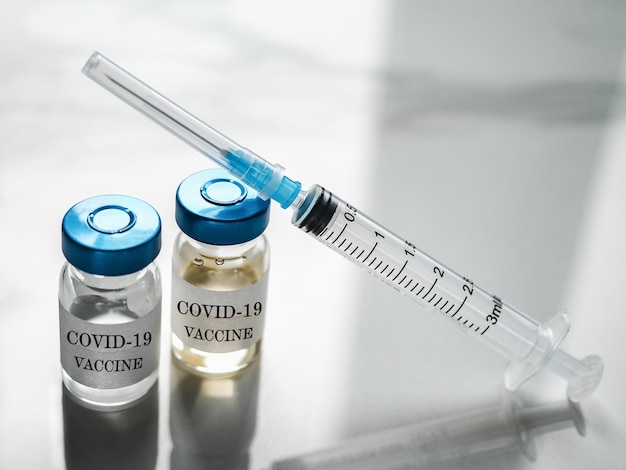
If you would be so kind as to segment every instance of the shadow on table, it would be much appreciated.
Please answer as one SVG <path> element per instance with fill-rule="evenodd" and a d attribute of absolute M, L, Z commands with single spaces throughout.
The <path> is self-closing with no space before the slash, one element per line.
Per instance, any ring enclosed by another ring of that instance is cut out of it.
<path fill-rule="evenodd" d="M 157 382 L 142 399 L 128 409 L 113 411 L 98 411 L 86 408 L 74 401 L 67 390 L 63 387 L 63 409 L 64 441 L 66 466 L 68 470 L 86 469 L 95 470 L 117 468 L 115 469 L 152 470 L 156 467 L 158 444 L 158 417 L 159 399 Z"/>
<path fill-rule="evenodd" d="M 249 458 L 248 449 L 254 436 L 256 423 L 260 361 L 256 362 L 234 377 L 215 379 L 208 378 L 185 371 L 175 364 L 171 366 L 170 426 L 173 448 L 171 456 L 171 469 L 186 470 L 217 468 L 224 470 L 243 470 L 249 468 Z"/>
<path fill-rule="evenodd" d="M 578 405 L 566 400 L 531 405 L 524 403 L 518 395 L 511 393 L 504 396 L 502 402 L 494 406 L 482 407 L 456 415 L 438 417 L 351 438 L 336 446 L 275 462 L 271 470 L 357 470 L 362 469 L 393 470 L 418 469 L 439 470 L 485 468 L 485 462 L 490 462 L 489 468 L 504 461 L 509 469 L 516 465 L 524 457 L 533 463 L 537 458 L 535 438 L 543 434 L 574 428 L 583 436 L 585 431 L 584 417 Z"/>

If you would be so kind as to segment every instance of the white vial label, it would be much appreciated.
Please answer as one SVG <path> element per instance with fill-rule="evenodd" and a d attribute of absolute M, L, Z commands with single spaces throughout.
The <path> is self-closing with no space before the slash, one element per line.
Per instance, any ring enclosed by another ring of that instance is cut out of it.
<path fill-rule="evenodd" d="M 157 369 L 159 360 L 161 316 L 160 301 L 155 308 L 147 314 L 135 320 L 119 324 L 97 324 L 77 318 L 59 304 L 60 320 L 60 336 L 61 364 L 66 373 L 74 380 L 86 386 L 99 389 L 113 389 L 132 385 L 141 381 Z"/>
<path fill-rule="evenodd" d="M 268 276 L 264 276 L 261 280 L 249 287 L 232 291 L 213 291 L 195 286 L 185 281 L 178 274 L 172 273 L 172 331 L 186 346 L 210 353 L 221 353 L 230 352 L 250 347 L 262 338 L 264 323 L 267 292 Z"/>

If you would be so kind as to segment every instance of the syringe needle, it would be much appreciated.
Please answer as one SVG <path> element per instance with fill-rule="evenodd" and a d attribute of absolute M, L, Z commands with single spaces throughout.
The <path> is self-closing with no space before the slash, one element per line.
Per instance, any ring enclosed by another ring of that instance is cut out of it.
<path fill-rule="evenodd" d="M 145 115 L 244 182 L 258 191 L 260 197 L 264 199 L 274 199 L 284 208 L 299 204 L 304 197 L 301 193 L 301 184 L 285 176 L 283 167 L 268 162 L 249 150 L 230 139 L 189 113 L 99 53 L 94 52 L 83 68 L 83 73 L 122 100 Z"/>
<path fill-rule="evenodd" d="M 232 170 L 229 159 L 225 157 L 225 153 L 239 147 L 235 143 L 207 125 L 160 94 L 146 84 L 95 51 L 82 69 L 83 73 L 122 100 L 185 142 L 229 171 Z"/>
<path fill-rule="evenodd" d="M 173 115 L 167 113 L 119 81 L 105 73 L 104 76 L 113 84 L 109 88 L 122 90 L 125 92 L 124 96 L 130 95 L 135 98 L 134 102 L 140 104 L 145 107 L 149 108 L 151 113 L 157 113 L 164 120 L 171 120 L 171 125 L 180 128 L 197 139 L 213 149 L 218 153 L 222 155 L 226 154 L 226 150 L 220 148 L 210 141 L 206 139 L 199 133 L 195 131 Z"/>

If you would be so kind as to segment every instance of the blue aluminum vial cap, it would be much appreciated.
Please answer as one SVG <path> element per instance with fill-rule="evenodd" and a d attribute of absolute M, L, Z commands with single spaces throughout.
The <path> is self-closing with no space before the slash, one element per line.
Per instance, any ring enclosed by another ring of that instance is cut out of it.
<path fill-rule="evenodd" d="M 261 235 L 269 223 L 269 215 L 270 201 L 261 199 L 256 191 L 235 179 L 222 169 L 211 169 L 195 173 L 183 180 L 177 189 L 175 218 L 178 225 L 185 234 L 198 241 L 215 245 L 232 245 L 246 242 Z"/>
<path fill-rule="evenodd" d="M 157 211 L 150 205 L 138 199 L 122 195 L 103 195 L 86 199 L 73 206 L 65 215 L 62 222 L 62 251 L 68 262 L 79 269 L 92 274 L 113 276 L 129 274 L 143 269 L 157 257 L 161 247 L 161 222 Z"/>

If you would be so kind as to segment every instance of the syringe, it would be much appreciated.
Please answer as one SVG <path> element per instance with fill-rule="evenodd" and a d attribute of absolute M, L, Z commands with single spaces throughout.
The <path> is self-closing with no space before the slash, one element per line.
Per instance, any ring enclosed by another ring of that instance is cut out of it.
<path fill-rule="evenodd" d="M 395 235 L 340 198 L 318 185 L 314 185 L 308 190 L 302 190 L 300 183 L 287 177 L 283 167 L 269 162 L 223 135 L 184 110 L 97 52 L 90 57 L 83 69 L 83 73 L 224 168 L 237 178 L 258 191 L 263 198 L 276 200 L 283 208 L 291 207 L 294 211 L 292 223 L 324 244 L 423 306 L 446 318 L 511 361 L 505 376 L 505 386 L 513 391 L 545 366 L 568 381 L 567 395 L 571 401 L 579 401 L 593 392 L 602 378 L 603 362 L 599 356 L 591 356 L 579 360 L 558 349 L 571 324 L 566 312 L 559 312 L 546 322 L 541 324 L 475 285 L 468 278 L 461 276 L 416 248 L 413 244 Z"/>

